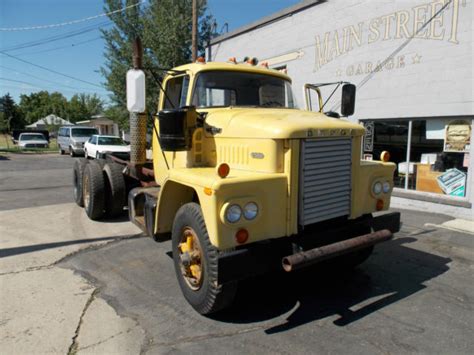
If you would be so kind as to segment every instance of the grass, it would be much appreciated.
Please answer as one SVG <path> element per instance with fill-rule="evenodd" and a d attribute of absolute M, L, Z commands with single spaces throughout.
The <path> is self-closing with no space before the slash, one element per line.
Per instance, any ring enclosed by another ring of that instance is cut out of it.
<path fill-rule="evenodd" d="M 45 153 L 54 152 L 58 151 L 57 141 L 56 138 L 51 138 L 50 141 L 49 148 L 36 148 L 20 149 L 17 145 L 13 144 L 11 139 L 11 135 L 7 134 L 0 134 L 0 152 L 15 153 Z"/>

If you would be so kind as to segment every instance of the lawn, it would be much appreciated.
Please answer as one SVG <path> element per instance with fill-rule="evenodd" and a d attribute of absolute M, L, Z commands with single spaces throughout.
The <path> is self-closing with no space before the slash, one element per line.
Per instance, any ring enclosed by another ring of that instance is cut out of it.
<path fill-rule="evenodd" d="M 56 138 L 50 138 L 49 148 L 39 148 L 19 149 L 19 147 L 12 142 L 11 135 L 7 134 L 0 134 L 0 152 L 26 153 L 26 152 L 30 153 L 35 152 L 41 153 L 46 152 L 54 152 L 58 150 L 57 142 Z"/>

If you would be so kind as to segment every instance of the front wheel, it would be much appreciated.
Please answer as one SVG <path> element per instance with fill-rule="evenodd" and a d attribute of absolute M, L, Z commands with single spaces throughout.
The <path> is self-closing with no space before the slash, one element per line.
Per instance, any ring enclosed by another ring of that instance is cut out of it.
<path fill-rule="evenodd" d="M 204 315 L 214 313 L 229 306 L 233 301 L 237 288 L 237 281 L 218 285 L 218 250 L 210 243 L 201 208 L 197 203 L 187 203 L 180 208 L 176 214 L 173 225 L 172 234 L 172 250 L 175 269 L 180 287 L 185 298 L 196 311 Z"/>
<path fill-rule="evenodd" d="M 72 147 L 69 147 L 69 152 L 71 157 L 75 157 L 76 155 Z"/>

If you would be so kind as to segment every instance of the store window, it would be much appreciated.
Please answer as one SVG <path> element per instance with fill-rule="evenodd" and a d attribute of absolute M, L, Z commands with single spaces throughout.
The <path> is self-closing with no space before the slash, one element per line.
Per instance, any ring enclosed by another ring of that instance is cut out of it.
<path fill-rule="evenodd" d="M 469 160 L 470 143 L 472 132 L 472 120 L 455 120 L 430 119 L 426 120 L 371 120 L 363 121 L 366 131 L 363 146 L 363 159 L 379 159 L 381 151 L 389 151 L 392 160 L 396 165 L 394 179 L 395 187 L 407 189 L 462 197 L 466 197 L 466 189 Z"/>

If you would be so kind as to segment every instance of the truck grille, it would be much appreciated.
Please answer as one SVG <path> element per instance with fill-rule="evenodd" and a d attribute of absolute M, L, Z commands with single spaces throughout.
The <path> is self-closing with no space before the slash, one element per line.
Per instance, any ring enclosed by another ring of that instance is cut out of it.
<path fill-rule="evenodd" d="M 330 138 L 332 139 L 302 140 L 300 160 L 300 185 L 299 208 L 299 224 L 303 226 L 341 216 L 349 215 L 350 211 L 351 193 L 351 175 L 352 145 L 351 138 Z"/>

